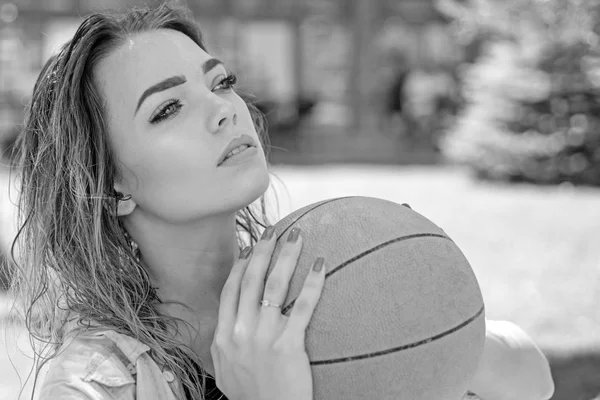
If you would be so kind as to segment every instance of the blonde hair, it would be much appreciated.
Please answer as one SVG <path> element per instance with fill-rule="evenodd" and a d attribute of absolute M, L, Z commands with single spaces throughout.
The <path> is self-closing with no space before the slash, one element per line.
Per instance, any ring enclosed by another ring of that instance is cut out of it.
<path fill-rule="evenodd" d="M 86 18 L 68 43 L 45 64 L 36 82 L 23 129 L 17 143 L 17 167 L 21 188 L 18 204 L 20 227 L 11 251 L 13 261 L 16 266 L 11 289 L 22 305 L 21 309 L 32 340 L 44 345 L 36 351 L 36 380 L 42 366 L 55 355 L 64 338 L 64 328 L 69 316 L 76 315 L 78 325 L 86 326 L 95 323 L 136 338 L 150 347 L 152 358 L 173 371 L 193 398 L 203 398 L 204 378 L 186 373 L 194 370 L 193 362 L 173 335 L 174 321 L 158 312 L 157 307 L 161 302 L 150 282 L 148 274 L 139 263 L 123 224 L 113 211 L 118 200 L 112 185 L 120 174 L 114 155 L 109 146 L 103 101 L 93 81 L 94 66 L 132 34 L 157 29 L 173 29 L 190 37 L 197 45 L 206 50 L 201 33 L 188 10 L 165 3 L 155 8 L 136 9 L 119 13 L 96 13 Z M 266 203 L 264 195 L 260 200 L 238 212 L 236 220 L 239 246 L 254 244 L 267 223 Z M 267 140 L 262 114 L 246 99 L 265 148 Z"/>

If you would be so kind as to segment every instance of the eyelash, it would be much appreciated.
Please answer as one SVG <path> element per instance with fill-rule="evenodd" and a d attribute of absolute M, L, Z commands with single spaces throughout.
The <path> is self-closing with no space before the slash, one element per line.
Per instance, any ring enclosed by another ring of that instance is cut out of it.
<path fill-rule="evenodd" d="M 172 99 L 164 103 L 164 105 L 159 107 L 158 111 L 154 113 L 149 122 L 152 124 L 156 124 L 162 121 L 174 116 L 183 106 L 180 100 L 176 99 Z M 217 88 L 222 85 L 225 86 L 220 89 L 228 93 L 232 89 L 237 82 L 237 76 L 233 73 L 229 73 L 226 77 L 222 79 L 214 90 L 218 90 Z M 169 112 L 171 108 L 175 108 L 174 110 Z"/>
<path fill-rule="evenodd" d="M 223 90 L 229 90 L 234 87 L 237 82 L 237 75 L 233 73 L 228 73 L 226 77 L 219 82 L 219 86 L 225 84 L 226 86 L 227 87 Z"/>

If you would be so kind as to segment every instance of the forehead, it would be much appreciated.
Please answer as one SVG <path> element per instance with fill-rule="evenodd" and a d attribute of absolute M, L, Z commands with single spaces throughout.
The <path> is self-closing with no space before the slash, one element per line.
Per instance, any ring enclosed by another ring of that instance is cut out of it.
<path fill-rule="evenodd" d="M 121 107 L 131 108 L 130 103 L 137 100 L 141 93 L 150 86 L 166 78 L 176 75 L 186 75 L 189 79 L 194 75 L 201 76 L 201 63 L 212 57 L 187 36 L 174 30 L 161 29 L 153 31 L 136 34 L 129 37 L 98 64 L 95 71 L 95 79 L 111 108 L 115 105 Z"/>

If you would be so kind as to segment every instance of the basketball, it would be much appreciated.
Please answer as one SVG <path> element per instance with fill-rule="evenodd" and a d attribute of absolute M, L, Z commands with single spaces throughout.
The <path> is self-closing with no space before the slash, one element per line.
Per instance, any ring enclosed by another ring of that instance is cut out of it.
<path fill-rule="evenodd" d="M 285 217 L 276 224 L 277 243 L 267 277 L 290 230 L 295 226 L 301 229 L 303 248 L 281 312 L 289 316 L 315 258 L 321 256 L 325 258 L 326 279 L 322 294 L 306 332 L 306 347 L 313 374 L 314 395 L 316 400 L 365 400 L 460 400 L 466 394 L 482 353 L 485 339 L 485 310 L 480 289 L 469 263 L 457 245 L 434 223 L 408 207 L 381 199 L 366 197 L 345 197 L 322 201 L 302 208 Z"/>

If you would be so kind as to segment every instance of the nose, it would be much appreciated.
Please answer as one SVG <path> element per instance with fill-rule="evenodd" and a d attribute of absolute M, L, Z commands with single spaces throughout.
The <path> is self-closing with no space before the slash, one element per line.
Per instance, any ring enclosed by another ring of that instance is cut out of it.
<path fill-rule="evenodd" d="M 212 133 L 217 133 L 231 127 L 236 127 L 238 118 L 236 108 L 231 102 L 216 95 L 212 96 L 215 101 L 213 104 L 213 111 L 208 119 L 208 130 Z"/>

